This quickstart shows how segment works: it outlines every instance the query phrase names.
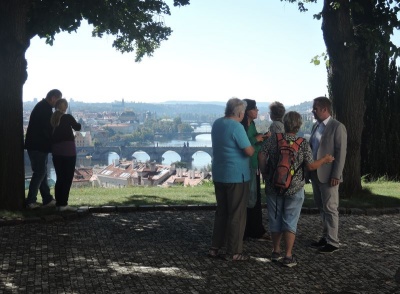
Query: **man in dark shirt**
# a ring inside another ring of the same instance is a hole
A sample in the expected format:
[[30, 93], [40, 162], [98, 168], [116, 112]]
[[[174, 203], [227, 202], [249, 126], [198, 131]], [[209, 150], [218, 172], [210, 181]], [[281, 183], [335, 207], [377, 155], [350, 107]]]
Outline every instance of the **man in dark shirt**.
[[47, 176], [47, 169], [48, 155], [51, 151], [51, 145], [52, 127], [50, 123], [50, 119], [53, 111], [52, 109], [57, 101], [62, 97], [62, 93], [58, 89], [54, 89], [49, 91], [45, 99], [37, 103], [31, 113], [30, 119], [26, 135], [25, 144], [31, 163], [32, 172], [33, 172], [29, 188], [28, 196], [26, 200], [26, 206], [30, 209], [35, 209], [39, 207], [37, 200], [37, 196], [39, 189], [42, 197], [43, 207], [50, 207], [55, 206], [55, 201], [53, 197], [50, 193], [50, 189], [48, 185]]

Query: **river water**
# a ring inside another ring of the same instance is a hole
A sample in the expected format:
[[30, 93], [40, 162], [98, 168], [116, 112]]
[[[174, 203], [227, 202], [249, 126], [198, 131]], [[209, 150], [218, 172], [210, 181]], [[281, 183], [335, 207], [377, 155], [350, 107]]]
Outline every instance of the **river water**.
[[[206, 134], [197, 136], [195, 141], [189, 140], [173, 140], [169, 142], [158, 142], [159, 146], [163, 146], [178, 147], [188, 143], [189, 141], [189, 146], [194, 147], [198, 146], [207, 147], [211, 147], [211, 136]], [[211, 163], [211, 157], [207, 153], [199, 151], [193, 155], [192, 168], [201, 169]], [[180, 156], [176, 152], [172, 151], [167, 151], [162, 155], [164, 160], [163, 159], [162, 164], [169, 165], [174, 162], [181, 161]], [[137, 161], [145, 162], [150, 159], [149, 155], [144, 152], [140, 151], [133, 154]], [[112, 163], [114, 159], [119, 159], [119, 155], [114, 152], [108, 154], [108, 164]], [[155, 146], [157, 143], [155, 141]]]
[[[166, 141], [155, 141], [153, 146], [159, 145], [165, 147], [180, 147], [188, 143], [192, 147], [212, 147], [211, 138], [211, 134], [203, 134], [196, 136], [195, 140], [190, 139], [186, 140], [173, 140], [165, 142]], [[205, 167], [211, 163], [211, 158], [209, 154], [199, 151], [192, 156], [193, 160], [191, 166], [193, 169], [197, 169], [199, 170]], [[169, 165], [174, 162], [181, 161], [180, 156], [176, 152], [172, 151], [167, 151], [162, 155], [164, 159], [163, 158], [162, 164]], [[137, 161], [145, 162], [151, 158], [144, 152], [135, 152], [133, 155]], [[108, 156], [108, 164], [112, 163], [114, 159], [120, 159], [117, 153], [112, 152]], [[196, 131], [210, 131], [211, 129], [210, 124], [203, 124], [202, 126], [197, 128]]]
[[[196, 147], [212, 147], [211, 138], [211, 134], [203, 134], [196, 136], [195, 141], [190, 138], [186, 140], [156, 141], [155, 141], [153, 146], [157, 145], [162, 146], [179, 147], [185, 144], [189, 143], [189, 146]], [[191, 166], [191, 168], [199, 170], [206, 167], [211, 164], [211, 157], [207, 153], [203, 152], [198, 152], [193, 155], [193, 160]], [[179, 155], [173, 151], [168, 151], [163, 154], [163, 159], [162, 164], [169, 165], [174, 162], [181, 161], [181, 159]], [[99, 163], [92, 162], [92, 164], [108, 165], [112, 163], [114, 159], [120, 159], [117, 153], [112, 152], [108, 154], [107, 162], [97, 162]], [[144, 152], [136, 152], [132, 155], [137, 159], [135, 160], [144, 162], [150, 159], [149, 155]], [[49, 161], [49, 171], [50, 169], [49, 177], [55, 181], [56, 177], [53, 165], [50, 156]], [[202, 124], [202, 126], [196, 128], [197, 132], [205, 131], [210, 132], [212, 127], [208, 124]], [[32, 173], [30, 166], [25, 166], [25, 172], [27, 176], [30, 176]], [[77, 164], [79, 167], [79, 158]], [[129, 161], [133, 158], [128, 158]]]

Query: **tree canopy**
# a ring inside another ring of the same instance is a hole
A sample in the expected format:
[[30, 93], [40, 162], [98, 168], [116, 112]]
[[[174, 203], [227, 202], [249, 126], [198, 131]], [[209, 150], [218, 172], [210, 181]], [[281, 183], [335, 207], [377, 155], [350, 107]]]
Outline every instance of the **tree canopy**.
[[[27, 20], [27, 33], [29, 40], [36, 36], [46, 39], [46, 43], [52, 45], [55, 39], [56, 34], [62, 31], [72, 32], [77, 30], [80, 26], [83, 19], [85, 19], [94, 26], [93, 37], [103, 37], [103, 35], [114, 35], [116, 38], [112, 46], [123, 53], [136, 51], [136, 61], [139, 61], [145, 55], [151, 55], [160, 45], [163, 40], [167, 40], [172, 31], [169, 27], [165, 26], [163, 19], [163, 15], [170, 15], [170, 8], [164, 1], [158, 0], [112, 0], [58, 1], [53, 1], [49, 0], [45, 1], [36, 0], [30, 1], [31, 5], [28, 11]], [[180, 6], [189, 4], [189, 0], [173, 0], [174, 6]]]
[[[7, 143], [0, 145], [0, 209], [16, 210], [22, 209], [25, 197], [24, 184], [24, 158], [22, 112], [22, 94], [23, 86], [27, 78], [27, 62], [25, 58], [25, 53], [33, 37], [38, 36], [45, 39], [48, 44], [53, 44], [57, 34], [63, 31], [72, 32], [77, 30], [84, 18], [94, 26], [92, 36], [99, 37], [106, 35], [116, 36], [112, 46], [123, 53], [135, 51], [136, 61], [140, 61], [143, 56], [147, 55], [151, 56], [160, 45], [162, 41], [167, 40], [173, 30], [164, 24], [163, 17], [170, 14], [170, 9], [165, 0], [71, 0], [67, 1], [55, 0], [14, 0], [12, 1], [0, 1], [0, 112], [2, 120], [0, 127], [0, 133], [3, 138], [7, 138]], [[190, 0], [173, 0], [173, 6], [179, 6], [189, 5]]]

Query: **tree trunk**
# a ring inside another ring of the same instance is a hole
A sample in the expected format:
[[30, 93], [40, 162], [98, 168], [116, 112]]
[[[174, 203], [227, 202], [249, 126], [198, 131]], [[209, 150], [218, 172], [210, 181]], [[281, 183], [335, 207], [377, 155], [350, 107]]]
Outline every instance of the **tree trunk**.
[[26, 23], [29, 0], [15, 0], [11, 1], [0, 1], [0, 107], [2, 115], [0, 126], [0, 133], [2, 140], [0, 151], [0, 209], [11, 210], [22, 210], [25, 196], [24, 181], [24, 176], [23, 120], [22, 117], [23, 107], [22, 98], [23, 86], [27, 77], [25, 53], [29, 45], [29, 40], [26, 35]]
[[[324, 5], [322, 14], [323, 18], [322, 30], [329, 57], [329, 68], [328, 77], [333, 105], [334, 116], [346, 126], [348, 135], [347, 154], [344, 172], [344, 181], [341, 187], [341, 196], [348, 197], [362, 189], [361, 182], [361, 171], [360, 167], [361, 157], [360, 153], [362, 132], [363, 128], [363, 118], [365, 110], [364, 103], [365, 90], [368, 83], [368, 78], [373, 69], [374, 59], [374, 54], [368, 43], [363, 44], [362, 39], [354, 30], [357, 26], [355, 22], [357, 18], [354, 10], [351, 10], [351, 5], [349, 0], [324, 0]], [[368, 6], [373, 5], [373, 1], [369, 0], [360, 0], [352, 2], [362, 2], [363, 6]], [[366, 14], [369, 10], [363, 10]], [[367, 16], [363, 14], [363, 18]]]

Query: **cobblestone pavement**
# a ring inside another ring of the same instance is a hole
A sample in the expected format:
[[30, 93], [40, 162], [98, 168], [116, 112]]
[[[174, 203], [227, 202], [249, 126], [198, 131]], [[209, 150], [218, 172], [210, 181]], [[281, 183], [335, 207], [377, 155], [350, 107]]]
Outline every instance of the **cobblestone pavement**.
[[299, 230], [294, 250], [300, 263], [291, 269], [269, 261], [271, 242], [245, 241], [245, 252], [252, 256], [252, 260], [247, 262], [236, 262], [207, 258], [206, 253], [210, 243], [214, 215], [213, 211], [198, 210], [194, 211], [154, 211], [127, 213], [93, 213], [81, 218], [41, 223], [26, 223], [19, 225], [0, 227], [0, 293], [286, 293], [400, 293], [400, 214], [375, 216], [341, 215], [340, 223], [341, 250], [333, 254], [323, 255], [308, 247], [309, 242], [318, 238], [320, 230], [319, 216], [303, 214], [300, 219]]

